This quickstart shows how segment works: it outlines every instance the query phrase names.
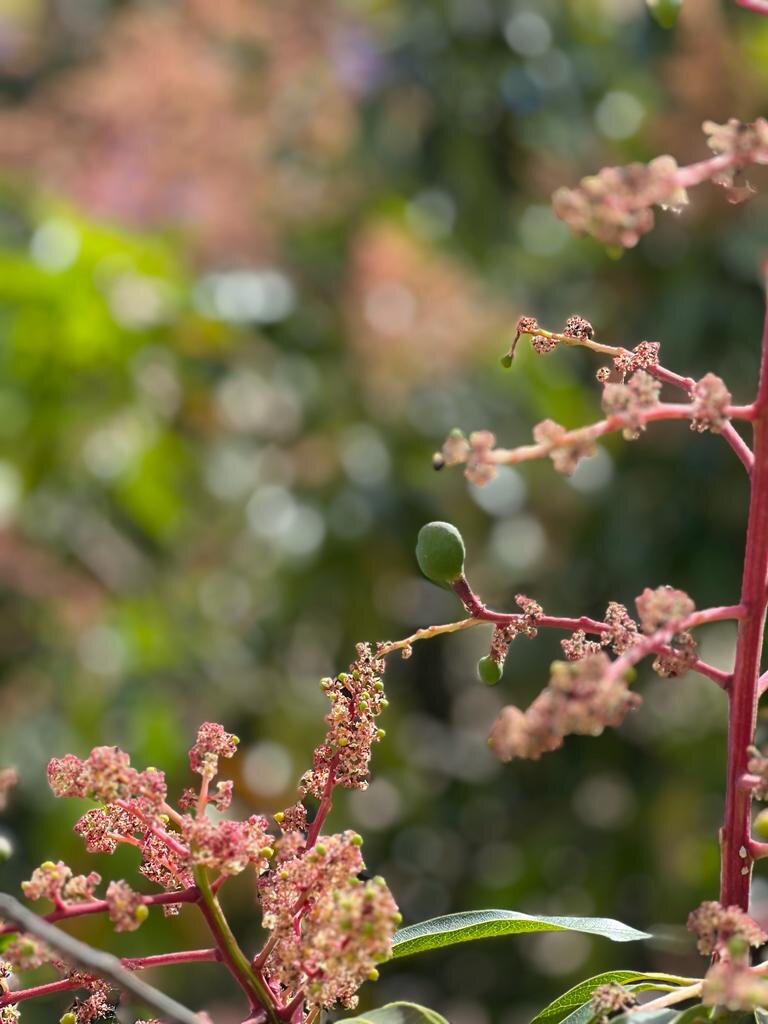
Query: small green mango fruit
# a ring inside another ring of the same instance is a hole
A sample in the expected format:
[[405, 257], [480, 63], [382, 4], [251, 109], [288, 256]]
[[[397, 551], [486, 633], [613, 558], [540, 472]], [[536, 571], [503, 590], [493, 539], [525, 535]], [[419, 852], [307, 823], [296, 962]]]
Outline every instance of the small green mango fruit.
[[463, 575], [465, 548], [461, 534], [452, 524], [437, 521], [426, 524], [419, 531], [416, 548], [416, 556], [420, 569], [426, 577], [436, 584], [446, 586], [454, 582]]
[[501, 680], [503, 672], [503, 663], [498, 662], [489, 655], [480, 658], [477, 664], [477, 673], [480, 680], [487, 685], [491, 686], [497, 684]]

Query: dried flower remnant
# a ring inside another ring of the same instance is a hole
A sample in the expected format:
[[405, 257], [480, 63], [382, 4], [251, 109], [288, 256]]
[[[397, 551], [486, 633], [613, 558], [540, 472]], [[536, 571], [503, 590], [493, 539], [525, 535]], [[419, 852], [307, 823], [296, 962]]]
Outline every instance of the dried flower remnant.
[[627, 681], [613, 667], [605, 653], [596, 653], [572, 662], [553, 661], [549, 683], [524, 713], [512, 705], [503, 708], [491, 730], [489, 744], [500, 760], [507, 762], [515, 758], [538, 759], [542, 754], [559, 748], [568, 734], [597, 736], [608, 726], [620, 725], [627, 712], [639, 706], [642, 698], [628, 690]]
[[567, 337], [585, 340], [591, 340], [594, 336], [594, 330], [591, 323], [579, 314], [575, 314], [568, 317], [562, 333]]
[[671, 624], [680, 622], [695, 611], [695, 605], [692, 599], [683, 591], [666, 585], [653, 589], [647, 587], [636, 599], [636, 606], [643, 631], [647, 634], [651, 634]]
[[600, 1024], [605, 1024], [611, 1015], [625, 1011], [637, 1005], [637, 999], [632, 992], [617, 982], [613, 981], [600, 985], [594, 990], [590, 1001], [595, 1019]]
[[622, 433], [626, 440], [637, 439], [645, 428], [642, 416], [644, 412], [658, 403], [661, 384], [644, 370], [636, 370], [626, 383], [606, 383], [603, 390], [602, 403], [604, 411], [609, 415], [618, 415], [626, 425]]
[[677, 677], [683, 675], [696, 664], [698, 653], [698, 643], [690, 632], [686, 631], [675, 635], [670, 640], [668, 650], [657, 655], [652, 664], [653, 670], [663, 678]]
[[82, 971], [73, 971], [70, 976], [71, 980], [90, 993], [84, 1000], [78, 1000], [74, 1009], [75, 1017], [77, 1024], [89, 1024], [114, 1016], [115, 1002], [111, 997], [111, 988], [106, 982], [94, 976]]
[[620, 654], [624, 653], [636, 644], [639, 638], [639, 633], [637, 625], [628, 612], [627, 608], [619, 602], [610, 602], [607, 607], [605, 615], [605, 623], [609, 626], [609, 630], [603, 633], [603, 640], [610, 645], [615, 654]]
[[724, 125], [711, 121], [705, 121], [702, 127], [710, 149], [718, 156], [726, 155], [733, 157], [733, 163], [712, 178], [714, 183], [725, 188], [728, 200], [732, 203], [740, 203], [750, 198], [756, 191], [753, 186], [742, 178], [742, 169], [746, 164], [768, 164], [768, 120], [760, 118], [750, 125], [731, 117]]

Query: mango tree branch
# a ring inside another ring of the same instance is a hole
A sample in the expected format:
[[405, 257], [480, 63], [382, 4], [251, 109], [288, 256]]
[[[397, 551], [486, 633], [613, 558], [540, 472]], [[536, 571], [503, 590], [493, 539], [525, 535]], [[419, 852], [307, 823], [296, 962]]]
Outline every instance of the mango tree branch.
[[[26, 932], [40, 939], [69, 962], [112, 983], [118, 988], [129, 993], [141, 1002], [159, 1012], [164, 1019], [175, 1024], [200, 1024], [200, 1018], [189, 1009], [138, 978], [113, 955], [96, 949], [65, 933], [30, 910], [9, 894], [0, 893], [0, 915], [13, 922]], [[60, 986], [56, 991], [64, 990]]]

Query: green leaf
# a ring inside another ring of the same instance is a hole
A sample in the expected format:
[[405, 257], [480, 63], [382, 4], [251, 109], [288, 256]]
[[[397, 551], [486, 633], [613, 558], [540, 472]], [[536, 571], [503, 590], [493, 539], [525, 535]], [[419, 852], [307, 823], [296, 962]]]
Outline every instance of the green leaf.
[[623, 984], [643, 978], [642, 972], [623, 970], [614, 970], [594, 976], [579, 983], [558, 997], [536, 1015], [530, 1024], [543, 1024], [568, 1012], [581, 1005], [590, 998], [595, 988], [603, 984], [613, 981]]
[[364, 1015], [353, 1018], [348, 1018], [338, 1024], [448, 1024], [445, 1018], [435, 1011], [417, 1004], [403, 1001], [398, 1001], [369, 1012]]
[[566, 1017], [562, 1020], [561, 1024], [587, 1024], [594, 1016], [590, 1001], [586, 1001]]
[[[713, 1008], [705, 1006], [701, 1004], [697, 1004], [683, 1011], [677, 1019], [675, 1024], [695, 1024], [696, 1020], [707, 1021], [713, 1016]], [[761, 1022], [758, 1016], [758, 1024], [765, 1024], [765, 1021]], [[755, 1010], [756, 1018], [759, 1011]]]
[[694, 980], [673, 975], [625, 970], [612, 970], [584, 980], [558, 997], [536, 1015], [531, 1024], [547, 1024], [575, 1008], [581, 1007], [598, 986], [612, 981], [626, 986], [633, 991], [668, 990], [672, 987], [690, 984]]
[[513, 911], [493, 909], [452, 914], [417, 923], [399, 930], [395, 935], [393, 943], [393, 957], [400, 957], [442, 946], [451, 945], [471, 940], [525, 932], [556, 931], [575, 931], [599, 936], [622, 942], [650, 938], [648, 934], [637, 930], [612, 919], [533, 916]]

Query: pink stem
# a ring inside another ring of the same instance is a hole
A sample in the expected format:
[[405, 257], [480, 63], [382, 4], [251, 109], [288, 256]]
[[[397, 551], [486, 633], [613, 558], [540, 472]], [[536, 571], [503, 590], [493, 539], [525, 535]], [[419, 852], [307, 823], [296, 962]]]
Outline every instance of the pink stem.
[[69, 991], [83, 987], [81, 982], [67, 978], [56, 981], [10, 992], [0, 995], [0, 1008], [30, 999], [44, 996], [64, 991]]
[[[221, 961], [221, 955], [217, 949], [200, 949], [153, 955], [137, 958], [121, 958], [121, 964], [131, 970], [139, 970], [163, 965], [180, 963]], [[83, 987], [82, 981], [65, 978], [57, 981], [9, 992], [0, 996], [0, 1007], [51, 994]]]
[[748, 473], [751, 473], [754, 463], [754, 457], [753, 452], [735, 428], [731, 422], [725, 424], [721, 430], [721, 435], [731, 447], [744, 466]]
[[759, 689], [759, 670], [765, 622], [766, 598], [765, 583], [768, 572], [768, 310], [763, 331], [761, 366], [753, 427], [754, 437], [754, 465], [752, 473], [741, 595], [745, 613], [739, 624], [733, 682], [730, 692], [728, 758], [724, 822], [721, 832], [721, 879], [720, 902], [724, 905], [737, 905], [748, 911], [751, 882], [751, 864], [739, 855], [742, 849], [750, 849], [751, 792], [740, 785], [741, 778], [747, 773], [748, 749], [754, 737]]
[[[104, 900], [93, 900], [77, 904], [71, 904], [42, 916], [44, 920], [51, 923], [90, 914], [108, 911], [108, 903]], [[199, 898], [199, 892], [196, 886], [192, 886], [185, 889], [173, 892], [167, 892], [143, 897], [142, 901], [146, 906], [196, 902]], [[19, 931], [18, 926], [11, 924], [0, 927], [0, 935]]]
[[306, 850], [314, 846], [318, 838], [323, 824], [332, 807], [332, 795], [335, 782], [335, 777], [336, 757], [331, 762], [328, 776], [317, 812], [308, 832], [306, 844]]
[[[602, 420], [564, 433], [555, 443], [544, 442], [519, 446], [513, 449], [499, 448], [490, 450], [483, 461], [498, 464], [515, 464], [544, 457], [552, 451], [569, 444], [595, 440], [609, 433], [625, 429], [629, 424], [628, 416], [621, 413], [613, 413]], [[640, 426], [653, 422], [693, 418], [695, 414], [694, 404], [674, 403], [660, 403], [638, 413], [636, 419]], [[738, 414], [738, 418], [749, 419], [752, 413], [752, 407], [732, 406], [726, 410], [729, 416]], [[739, 456], [743, 461], [747, 454], [740, 450]], [[733, 445], [733, 439], [730, 431], [727, 439]]]
[[[745, 606], [739, 605], [719, 606], [695, 612], [673, 627], [643, 638], [633, 651], [639, 646], [645, 653], [671, 653], [667, 643], [674, 633], [717, 621], [741, 619], [745, 613]], [[488, 609], [474, 592], [465, 578], [461, 577], [452, 584], [452, 588], [474, 619], [499, 624], [522, 624], [526, 617], [520, 613], [503, 613]], [[576, 618], [541, 615], [535, 622], [535, 626], [562, 629], [570, 631], [582, 630], [588, 633], [600, 635], [611, 630], [609, 624], [586, 616]], [[731, 674], [698, 659], [691, 667], [711, 679], [726, 691], [733, 680]]]
[[134, 958], [123, 958], [121, 962], [127, 968], [133, 970], [147, 969], [158, 966], [195, 962], [222, 962], [221, 952], [216, 947], [207, 949], [185, 950], [162, 954], [158, 954]]
[[185, 858], [189, 856], [189, 851], [185, 845], [179, 842], [174, 836], [163, 829], [158, 827], [135, 807], [131, 801], [127, 801], [122, 799], [117, 799], [115, 804], [136, 818], [144, 827], [148, 831], [166, 845], [170, 851], [179, 856]]
[[[747, 472], [751, 472], [753, 461], [752, 451], [729, 421], [721, 430], [721, 435], [731, 447], [745, 467]], [[690, 397], [693, 388], [696, 382], [693, 378], [683, 376], [660, 365], [649, 368], [649, 372], [657, 379], [663, 382], [679, 388]], [[748, 419], [752, 419], [753, 409], [750, 405], [749, 412]]]

